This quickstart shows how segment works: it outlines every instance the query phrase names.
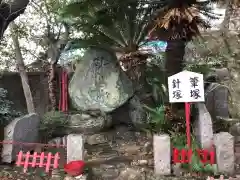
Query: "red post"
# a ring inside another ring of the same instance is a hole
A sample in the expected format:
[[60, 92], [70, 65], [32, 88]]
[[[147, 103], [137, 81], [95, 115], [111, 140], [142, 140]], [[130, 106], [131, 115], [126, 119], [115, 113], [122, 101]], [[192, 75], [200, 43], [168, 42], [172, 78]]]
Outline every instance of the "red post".
[[61, 109], [64, 113], [65, 111], [65, 72], [63, 69], [62, 76], [62, 109]]
[[190, 103], [186, 102], [185, 103], [185, 109], [186, 123], [186, 129], [187, 143], [189, 149], [190, 151], [191, 145], [191, 141], [190, 126]]
[[215, 164], [215, 151], [213, 150], [211, 151], [210, 152], [210, 163], [211, 165]]
[[40, 156], [40, 160], [39, 167], [43, 167], [44, 165], [44, 158], [45, 156], [43, 151]]
[[26, 173], [28, 168], [30, 155], [30, 152], [28, 151], [25, 156], [24, 167], [24, 173]]
[[65, 77], [65, 83], [66, 83], [65, 87], [66, 87], [65, 94], [66, 98], [65, 96], [66, 102], [65, 108], [66, 112], [68, 111], [68, 74], [66, 70]]
[[198, 151], [197, 149], [198, 157], [199, 157], [201, 162], [204, 164], [206, 164], [208, 162], [209, 158], [209, 154], [208, 150], [200, 149]]
[[38, 155], [37, 152], [34, 152], [33, 156], [32, 167], [35, 167], [36, 165]]
[[212, 164], [210, 165], [215, 164], [215, 154], [214, 150], [208, 151], [209, 150], [200, 149], [198, 150], [197, 151], [198, 155], [200, 159], [203, 164], [209, 163]]
[[17, 160], [16, 164], [17, 166], [21, 166], [22, 159], [23, 155], [23, 153], [24, 152], [20, 151], [17, 156]]
[[54, 169], [58, 168], [59, 164], [59, 161], [60, 157], [59, 153], [56, 153], [54, 157], [54, 161], [53, 166]]
[[192, 151], [191, 149], [187, 150], [183, 149], [179, 150], [174, 148], [173, 151], [173, 161], [175, 164], [178, 163], [190, 163], [192, 158]]
[[46, 173], [48, 173], [50, 169], [51, 164], [52, 154], [49, 152], [47, 156], [47, 160], [45, 170]]

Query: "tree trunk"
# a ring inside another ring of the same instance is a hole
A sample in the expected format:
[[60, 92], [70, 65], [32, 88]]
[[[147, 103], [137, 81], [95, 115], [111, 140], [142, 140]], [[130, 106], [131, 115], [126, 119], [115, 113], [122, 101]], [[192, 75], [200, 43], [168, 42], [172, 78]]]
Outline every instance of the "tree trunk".
[[10, 22], [14, 21], [20, 14], [24, 13], [25, 9], [29, 3], [29, 0], [15, 0], [11, 2], [7, 3], [1, 1], [3, 0], [0, 0], [0, 38], [2, 38], [4, 33], [8, 26]]
[[55, 78], [55, 74], [56, 64], [52, 64], [51, 62], [49, 69], [48, 81], [49, 89], [49, 97], [51, 105], [51, 110], [53, 111], [57, 110], [57, 101], [55, 89], [56, 85]]
[[47, 53], [50, 60], [49, 75], [48, 75], [49, 93], [49, 97], [51, 104], [51, 110], [53, 111], [57, 110], [57, 104], [56, 89], [55, 91], [56, 85], [56, 80], [55, 76], [56, 72], [56, 66], [58, 62], [60, 55], [62, 49], [64, 48], [68, 41], [69, 35], [69, 28], [67, 24], [63, 24], [65, 28], [65, 32], [63, 35], [62, 39], [58, 39], [55, 43], [51, 42]]
[[226, 7], [224, 19], [221, 25], [220, 30], [222, 34], [221, 35], [223, 39], [223, 41], [227, 50], [228, 50], [229, 55], [230, 54], [232, 53], [230, 45], [228, 41], [228, 35], [229, 27], [232, 15], [234, 10], [233, 7], [232, 0], [228, 0], [227, 3], [227, 7]]
[[[167, 43], [165, 65], [166, 74], [166, 78], [165, 81], [167, 85], [168, 79], [168, 77], [173, 75], [182, 71], [184, 67], [184, 57], [185, 53], [186, 41], [182, 40], [169, 40]], [[171, 110], [173, 114], [176, 114], [179, 109], [183, 109], [184, 107], [182, 103], [177, 103], [173, 105], [171, 105]]]
[[224, 33], [226, 33], [229, 29], [229, 27], [231, 16], [233, 12], [233, 7], [232, 2], [233, 1], [229, 0], [227, 2], [227, 7], [226, 7], [224, 19], [221, 25], [221, 26], [220, 30]]
[[168, 44], [167, 43], [166, 53], [166, 57], [165, 68], [167, 75], [166, 77], [168, 77], [182, 71], [184, 67], [184, 59], [185, 51], [186, 41], [182, 40], [171, 40], [167, 42]]
[[20, 47], [18, 38], [17, 27], [14, 22], [12, 22], [11, 33], [12, 38], [14, 47], [15, 47], [16, 60], [16, 64], [20, 75], [22, 84], [23, 90], [25, 96], [27, 107], [28, 113], [35, 113], [35, 111], [33, 99], [32, 94], [30, 89], [28, 77], [25, 68], [24, 61], [22, 56]]

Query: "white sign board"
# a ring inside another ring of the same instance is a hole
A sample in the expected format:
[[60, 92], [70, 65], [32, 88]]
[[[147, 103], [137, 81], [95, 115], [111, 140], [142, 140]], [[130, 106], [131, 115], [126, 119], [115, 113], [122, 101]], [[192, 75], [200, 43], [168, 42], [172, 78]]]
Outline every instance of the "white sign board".
[[169, 101], [173, 103], [176, 102], [204, 102], [204, 86], [203, 75], [198, 73], [187, 71], [183, 71], [181, 72], [176, 74], [169, 77], [168, 78], [169, 99]]

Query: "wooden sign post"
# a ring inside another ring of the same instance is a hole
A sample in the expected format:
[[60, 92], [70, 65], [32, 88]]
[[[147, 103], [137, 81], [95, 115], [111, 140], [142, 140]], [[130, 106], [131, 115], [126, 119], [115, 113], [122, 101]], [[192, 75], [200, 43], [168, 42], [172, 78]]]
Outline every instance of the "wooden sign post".
[[187, 143], [187, 144], [190, 150], [191, 146], [191, 142], [190, 125], [190, 103], [195, 102], [204, 102], [204, 86], [203, 75], [198, 73], [187, 71], [183, 71], [181, 72], [176, 74], [172, 76], [168, 77], [169, 100], [172, 103], [177, 103], [184, 102], [185, 104], [186, 129]]

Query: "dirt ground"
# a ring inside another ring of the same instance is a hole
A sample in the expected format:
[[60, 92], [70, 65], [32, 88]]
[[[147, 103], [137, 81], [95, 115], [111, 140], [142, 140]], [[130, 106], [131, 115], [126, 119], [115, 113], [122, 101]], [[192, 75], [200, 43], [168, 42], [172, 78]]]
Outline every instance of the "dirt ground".
[[49, 180], [50, 178], [50, 176], [45, 173], [41, 170], [33, 169], [29, 169], [27, 173], [24, 173], [23, 171], [23, 167], [10, 166], [2, 165], [0, 167], [0, 180]]
[[[113, 180], [117, 178], [123, 172], [128, 169], [139, 169], [149, 174], [149, 172], [153, 172], [153, 156], [152, 141], [151, 137], [148, 137], [141, 133], [129, 131], [128, 129], [123, 128], [119, 128], [110, 132], [95, 134], [89, 137], [85, 146], [85, 151], [84, 159], [88, 164], [91, 170], [91, 173], [89, 173], [89, 180]], [[36, 168], [38, 169], [28, 168], [27, 174], [23, 172], [23, 167], [17, 167], [14, 165], [9, 166], [5, 165], [0, 165], [0, 180], [48, 180], [52, 179], [49, 175], [44, 172], [44, 169]], [[176, 177], [162, 177], [160, 180], [173, 180], [188, 179], [185, 175]], [[53, 172], [52, 174], [56, 174], [54, 180], [61, 180], [66, 176], [62, 169], [57, 174]], [[154, 178], [148, 178], [145, 180], [159, 180]], [[192, 179], [197, 180], [196, 176]], [[64, 152], [60, 152], [60, 154], [64, 154]], [[130, 177], [125, 180], [130, 180]], [[66, 158], [59, 158], [64, 160]]]

